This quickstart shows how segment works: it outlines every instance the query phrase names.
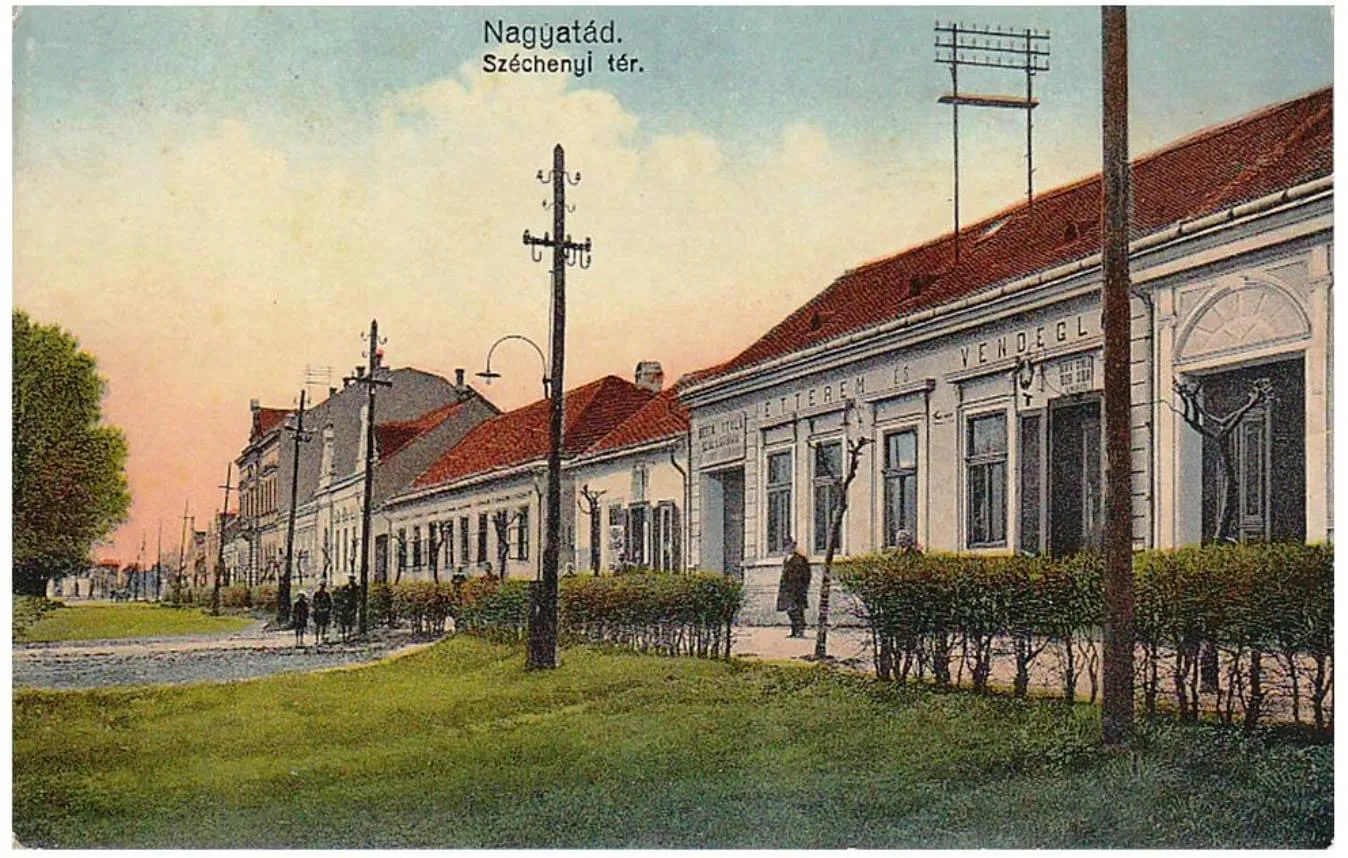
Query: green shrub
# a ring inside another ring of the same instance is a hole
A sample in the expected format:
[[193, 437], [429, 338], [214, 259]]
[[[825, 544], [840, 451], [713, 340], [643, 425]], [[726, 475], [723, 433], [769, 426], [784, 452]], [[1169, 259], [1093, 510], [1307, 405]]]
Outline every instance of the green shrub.
[[[563, 578], [559, 587], [560, 637], [564, 644], [593, 643], [659, 653], [712, 657], [729, 656], [731, 624], [743, 601], [742, 585], [722, 575], [661, 573], [637, 570], [619, 576]], [[464, 582], [453, 602], [458, 627], [496, 640], [517, 641], [527, 637], [530, 581], [477, 578]]]
[[[1277, 664], [1286, 676], [1292, 717], [1299, 722], [1304, 702], [1309, 704], [1316, 729], [1327, 729], [1326, 699], [1332, 683], [1333, 612], [1333, 551], [1330, 545], [1273, 544], [1191, 547], [1134, 554], [1134, 636], [1141, 653], [1137, 682], [1147, 714], [1156, 714], [1165, 673], [1172, 680], [1176, 711], [1187, 720], [1197, 719], [1201, 704], [1228, 722], [1242, 714], [1247, 729], [1257, 725], [1271, 693], [1284, 693], [1266, 680], [1268, 667]], [[1027, 694], [1030, 668], [1047, 646], [1057, 653], [1064, 697], [1075, 700], [1080, 676], [1088, 676], [1092, 701], [1096, 695], [1098, 655], [1095, 634], [1103, 620], [1103, 565], [1098, 555], [1080, 554], [1061, 558], [909, 553], [856, 556], [837, 565], [839, 581], [860, 599], [873, 641], [878, 676], [885, 679], [931, 678], [939, 685], [952, 685], [951, 660], [970, 667], [970, 682], [975, 691], [985, 691], [994, 658], [1010, 656], [1015, 662], [1014, 694]]]
[[722, 575], [705, 573], [685, 574], [639, 570], [612, 577], [575, 577], [564, 579], [561, 586], [561, 634], [566, 641], [606, 644], [666, 654], [705, 657], [729, 656], [730, 627], [743, 601], [742, 585]]

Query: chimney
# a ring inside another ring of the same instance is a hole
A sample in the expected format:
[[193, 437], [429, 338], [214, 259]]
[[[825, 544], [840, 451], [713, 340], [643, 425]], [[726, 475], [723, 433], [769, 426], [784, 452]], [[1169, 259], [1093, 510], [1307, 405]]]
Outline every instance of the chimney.
[[464, 368], [455, 368], [455, 387], [461, 389], [465, 386], [465, 372]]
[[257, 412], [260, 408], [260, 403], [259, 399], [254, 398], [250, 400], [249, 408], [251, 412]]
[[640, 361], [635, 368], [634, 382], [637, 387], [658, 394], [663, 388], [663, 371], [661, 365], [658, 361]]

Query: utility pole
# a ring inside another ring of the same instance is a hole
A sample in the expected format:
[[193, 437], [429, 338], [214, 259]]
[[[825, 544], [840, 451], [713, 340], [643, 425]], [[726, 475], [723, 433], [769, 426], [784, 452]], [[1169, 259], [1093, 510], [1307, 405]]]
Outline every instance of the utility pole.
[[[545, 540], [542, 558], [541, 580], [531, 589], [529, 617], [527, 668], [551, 669], [557, 666], [559, 560], [561, 531], [561, 465], [564, 395], [565, 324], [565, 271], [568, 264], [590, 267], [591, 242], [573, 243], [565, 229], [565, 187], [567, 183], [578, 184], [581, 178], [578, 172], [573, 179], [566, 173], [563, 147], [558, 143], [553, 150], [553, 167], [549, 177], [539, 170], [538, 179], [545, 184], [551, 182], [553, 190], [553, 232], [537, 239], [524, 231], [523, 243], [531, 248], [548, 246], [553, 250], [552, 270], [551, 359], [549, 369], [551, 410], [550, 417], [550, 443], [547, 468], [547, 496]], [[543, 258], [535, 254], [536, 262]]]
[[155, 580], [156, 584], [155, 589], [155, 601], [160, 601], [162, 584], [162, 537], [163, 523], [161, 518], [158, 523], [157, 546], [157, 556], [155, 568], [156, 573]]
[[186, 499], [184, 506], [182, 536], [180, 542], [180, 555], [176, 578], [176, 585], [174, 589], [174, 600], [176, 604], [181, 598], [181, 592], [184, 582], [187, 559], [188, 513], [188, 503]]
[[371, 320], [367, 354], [367, 367], [358, 367], [355, 377], [348, 377], [346, 381], [365, 385], [367, 390], [367, 401], [362, 522], [361, 541], [359, 546], [360, 556], [360, 599], [358, 615], [358, 630], [360, 635], [365, 635], [367, 630], [369, 554], [374, 458], [374, 439], [376, 387], [390, 387], [392, 382], [375, 378], [376, 372], [380, 367], [380, 359], [377, 320]]
[[1107, 746], [1121, 746], [1126, 742], [1133, 719], [1132, 550], [1131, 494], [1130, 285], [1128, 251], [1130, 213], [1130, 182], [1128, 152], [1128, 84], [1126, 7], [1104, 6], [1101, 11], [1102, 37], [1103, 101], [1103, 254], [1104, 400], [1107, 462], [1105, 538], [1105, 602], [1102, 711], [1102, 739]]
[[221, 577], [224, 571], [224, 564], [223, 560], [225, 536], [225, 524], [228, 508], [228, 499], [233, 488], [231, 484], [232, 470], [232, 460], [227, 466], [227, 476], [226, 483], [218, 488], [224, 489], [224, 501], [219, 518], [219, 531], [217, 565], [213, 583], [212, 604], [212, 614], [219, 616]]
[[311, 434], [304, 431], [303, 422], [305, 410], [307, 389], [301, 389], [296, 425], [287, 424], [284, 428], [293, 433], [293, 447], [290, 504], [288, 513], [285, 564], [281, 578], [278, 583], [277, 622], [281, 627], [290, 622], [290, 588], [293, 559], [293, 548], [298, 492], [298, 480], [300, 449], [300, 444], [310, 440]]

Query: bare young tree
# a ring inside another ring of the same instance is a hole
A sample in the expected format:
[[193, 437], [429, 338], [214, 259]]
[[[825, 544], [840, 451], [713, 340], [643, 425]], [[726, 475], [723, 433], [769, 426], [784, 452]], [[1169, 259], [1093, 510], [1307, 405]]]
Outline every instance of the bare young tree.
[[1177, 410], [1188, 425], [1205, 438], [1214, 442], [1214, 447], [1223, 476], [1222, 499], [1212, 539], [1213, 543], [1236, 542], [1234, 529], [1237, 501], [1238, 481], [1231, 448], [1231, 441], [1239, 424], [1251, 411], [1274, 400], [1271, 381], [1265, 377], [1254, 381], [1244, 403], [1224, 416], [1219, 416], [1209, 410], [1204, 400], [1201, 381], [1188, 382], [1174, 381], [1174, 388], [1182, 406]]
[[[840, 544], [842, 523], [848, 504], [848, 494], [857, 472], [862, 451], [872, 440], [863, 436], [855, 439], [845, 437], [846, 455], [843, 474], [833, 476], [836, 484], [839, 488], [839, 495], [830, 517], [827, 543], [821, 576], [818, 619], [814, 656], [815, 660], [822, 661], [827, 658], [827, 637], [829, 621], [832, 567], [835, 554]], [[854, 401], [849, 399], [844, 415], [844, 432], [850, 424], [847, 419], [854, 407]]]
[[590, 562], [591, 570], [596, 577], [600, 574], [600, 568], [601, 508], [599, 504], [600, 499], [606, 492], [602, 490], [594, 491], [589, 489], [588, 484], [584, 484], [580, 491], [580, 496], [577, 500], [578, 508], [589, 516], [590, 552]]

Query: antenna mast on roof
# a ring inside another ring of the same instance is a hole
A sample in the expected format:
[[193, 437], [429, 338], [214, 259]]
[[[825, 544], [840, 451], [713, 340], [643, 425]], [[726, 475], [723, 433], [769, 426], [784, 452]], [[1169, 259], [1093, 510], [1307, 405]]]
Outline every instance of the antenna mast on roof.
[[333, 366], [325, 366], [305, 364], [305, 378], [303, 386], [306, 392], [312, 386], [321, 386], [322, 392], [326, 393], [332, 386]]
[[[1026, 145], [1027, 201], [1033, 206], [1033, 110], [1039, 103], [1033, 96], [1033, 79], [1036, 73], [1049, 71], [1049, 31], [1022, 30], [957, 23], [942, 24], [938, 21], [935, 25], [935, 62], [949, 66], [952, 85], [950, 93], [939, 98], [938, 103], [951, 105], [954, 159], [953, 173], [954, 247], [955, 263], [959, 262], [959, 127], [958, 110], [960, 106], [987, 107], [1024, 110], [1026, 117]], [[1025, 96], [1020, 96], [963, 94], [959, 89], [958, 71], [961, 66], [1012, 70], [1025, 75]]]

